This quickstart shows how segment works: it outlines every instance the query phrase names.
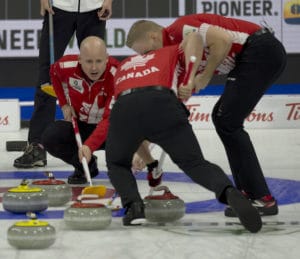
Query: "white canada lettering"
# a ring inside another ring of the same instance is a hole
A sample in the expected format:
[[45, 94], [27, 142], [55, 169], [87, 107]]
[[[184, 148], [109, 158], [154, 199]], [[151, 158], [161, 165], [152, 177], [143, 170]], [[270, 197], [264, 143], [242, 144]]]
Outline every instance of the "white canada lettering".
[[127, 75], [127, 79], [132, 78], [134, 78], [134, 73], [128, 73]]
[[137, 72], [135, 75], [135, 77], [143, 77], [143, 74], [141, 72]]
[[136, 78], [143, 77], [156, 72], [160, 71], [157, 67], [153, 66], [149, 68], [141, 71], [139, 72], [131, 72], [124, 75], [118, 78], [117, 77], [116, 84], [117, 85], [121, 82], [128, 79], [132, 78]]

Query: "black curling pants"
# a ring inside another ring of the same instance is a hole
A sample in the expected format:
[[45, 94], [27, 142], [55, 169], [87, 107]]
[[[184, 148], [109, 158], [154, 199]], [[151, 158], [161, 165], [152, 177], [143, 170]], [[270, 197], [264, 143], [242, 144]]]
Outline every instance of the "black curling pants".
[[242, 52], [236, 59], [236, 67], [229, 73], [224, 91], [214, 108], [212, 116], [216, 130], [224, 145], [235, 183], [238, 189], [243, 190], [253, 199], [257, 199], [270, 194], [270, 191], [267, 185], [253, 145], [248, 134], [243, 127], [244, 121], [254, 108], [265, 92], [280, 75], [286, 64], [286, 54], [283, 46], [272, 34], [267, 32], [258, 36], [254, 35], [250, 36], [247, 41]]
[[110, 126], [106, 146], [106, 158], [108, 169], [108, 174], [112, 184], [120, 196], [123, 206], [127, 207], [130, 203], [141, 200], [136, 181], [134, 176], [131, 171], [132, 156], [144, 139], [148, 140], [159, 145], [168, 153], [171, 158], [193, 181], [214, 192], [219, 201], [226, 203], [226, 198], [224, 194], [225, 189], [232, 184], [220, 167], [205, 160], [195, 135], [189, 122], [188, 121], [185, 108], [178, 100], [174, 93], [167, 89], [164, 91], [152, 89], [148, 86], [148, 90], [135, 92], [130, 94], [119, 97], [113, 107], [110, 117]]
[[[78, 147], [76, 142], [74, 130], [71, 122], [62, 120], [58, 120], [50, 124], [43, 133], [41, 141], [47, 151], [53, 156], [62, 160], [68, 164], [73, 165], [76, 169], [81, 169], [82, 165], [78, 157]], [[80, 134], [83, 143], [90, 136], [98, 124], [88, 124], [84, 122], [77, 121]], [[105, 149], [105, 143], [104, 143], [99, 149]]]

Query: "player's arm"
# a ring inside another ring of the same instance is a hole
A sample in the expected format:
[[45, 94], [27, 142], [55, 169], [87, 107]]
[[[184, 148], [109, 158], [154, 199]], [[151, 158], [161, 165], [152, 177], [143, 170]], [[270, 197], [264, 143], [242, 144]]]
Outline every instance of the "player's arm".
[[104, 0], [104, 1], [101, 8], [100, 8], [98, 12], [98, 16], [100, 20], [107, 20], [111, 17], [112, 13], [112, 0]]
[[184, 60], [185, 67], [185, 71], [188, 71], [188, 66], [190, 62], [192, 56], [197, 58], [195, 59], [192, 69], [186, 85], [181, 84], [178, 90], [178, 96], [181, 100], [185, 100], [189, 99], [196, 88], [195, 80], [195, 76], [202, 59], [203, 51], [203, 47], [204, 45], [203, 40], [199, 32], [190, 32], [184, 39], [180, 45], [179, 47], [183, 50], [184, 58], [179, 58], [179, 62], [182, 63], [181, 60]]
[[232, 37], [229, 33], [222, 29], [216, 26], [209, 26], [204, 34], [201, 35], [205, 38], [206, 45], [209, 50], [209, 54], [207, 58], [207, 63], [204, 69], [204, 71], [195, 78], [196, 92], [206, 87], [209, 82], [213, 76], [216, 69], [222, 62], [226, 57], [231, 49], [232, 43]]
[[40, 0], [40, 13], [43, 17], [46, 13], [47, 12], [48, 12], [52, 14], [55, 14], [52, 8], [49, 3], [49, 0]]
[[186, 69], [187, 72], [187, 67], [190, 61], [191, 56], [195, 56], [196, 58], [190, 78], [193, 79], [199, 66], [202, 59], [204, 45], [203, 47], [203, 40], [199, 32], [190, 32], [184, 39], [180, 45], [184, 52]]
[[50, 74], [52, 85], [58, 100], [59, 106], [61, 107], [63, 114], [65, 120], [70, 121], [71, 121], [72, 114], [75, 115], [75, 114], [72, 108], [68, 103], [66, 98], [64, 89], [63, 88], [63, 83], [60, 75], [61, 75], [62, 72], [59, 67], [58, 63], [54, 63], [50, 68]]
[[139, 171], [143, 170], [146, 166], [148, 164], [150, 164], [154, 162], [155, 160], [151, 154], [150, 147], [149, 149], [150, 142], [146, 140], [144, 140], [133, 157], [132, 164], [132, 168], [133, 172]]

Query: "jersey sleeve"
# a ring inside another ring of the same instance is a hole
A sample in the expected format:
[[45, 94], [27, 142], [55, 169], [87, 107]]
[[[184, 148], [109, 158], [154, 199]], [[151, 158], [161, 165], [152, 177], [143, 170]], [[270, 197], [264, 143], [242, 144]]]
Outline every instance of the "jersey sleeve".
[[67, 102], [64, 92], [62, 79], [61, 76], [61, 72], [58, 61], [52, 65], [51, 66], [50, 71], [51, 81], [59, 103], [60, 107], [61, 107], [68, 103]]

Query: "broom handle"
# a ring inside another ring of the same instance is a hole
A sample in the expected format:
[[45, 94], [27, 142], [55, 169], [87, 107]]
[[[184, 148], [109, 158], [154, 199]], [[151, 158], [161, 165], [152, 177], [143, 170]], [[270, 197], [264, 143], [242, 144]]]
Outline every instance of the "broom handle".
[[[53, 64], [55, 60], [54, 53], [54, 36], [53, 15], [49, 12], [48, 11], [49, 25], [49, 46], [50, 60], [50, 64]], [[51, 9], [53, 6], [53, 0], [49, 0], [49, 5]]]
[[[79, 130], [78, 125], [76, 118], [72, 115], [72, 125], [73, 127], [78, 148], [81, 148], [82, 146], [82, 141]], [[85, 156], [83, 156], [82, 161], [82, 163], [85, 175], [88, 182], [91, 187], [92, 185], [91, 177], [87, 161]], [[71, 107], [72, 107], [71, 101], [69, 96], [67, 96], [68, 102]]]

